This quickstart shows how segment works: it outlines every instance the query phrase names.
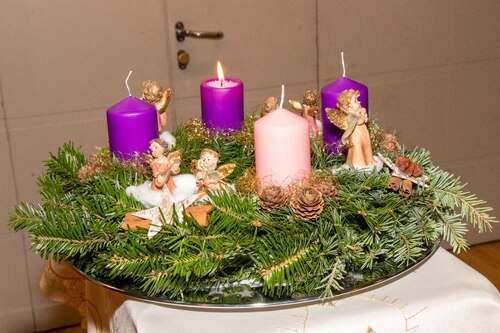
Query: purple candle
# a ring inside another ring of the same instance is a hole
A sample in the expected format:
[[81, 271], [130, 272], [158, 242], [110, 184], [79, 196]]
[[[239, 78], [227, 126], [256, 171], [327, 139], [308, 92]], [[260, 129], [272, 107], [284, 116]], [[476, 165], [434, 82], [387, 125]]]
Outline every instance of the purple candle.
[[345, 90], [351, 89], [358, 90], [360, 93], [359, 100], [362, 106], [368, 111], [368, 89], [365, 85], [345, 77], [345, 65], [342, 51], [341, 55], [342, 57], [343, 75], [344, 76], [327, 85], [321, 89], [321, 109], [323, 128], [323, 141], [329, 153], [339, 154], [342, 153], [339, 148], [343, 131], [332, 123], [329, 120], [326, 113], [325, 108], [337, 108], [337, 101], [339, 94]]
[[157, 112], [155, 107], [133, 96], [128, 96], [107, 110], [107, 121], [110, 151], [117, 157], [128, 160], [139, 154], [146, 153], [149, 148], [149, 141], [158, 137], [157, 118]]
[[226, 131], [241, 130], [244, 119], [244, 109], [243, 84], [241, 80], [234, 78], [224, 78], [220, 64], [218, 62], [219, 77], [205, 80], [201, 82], [200, 87], [201, 106], [202, 120], [206, 128], [216, 131]]

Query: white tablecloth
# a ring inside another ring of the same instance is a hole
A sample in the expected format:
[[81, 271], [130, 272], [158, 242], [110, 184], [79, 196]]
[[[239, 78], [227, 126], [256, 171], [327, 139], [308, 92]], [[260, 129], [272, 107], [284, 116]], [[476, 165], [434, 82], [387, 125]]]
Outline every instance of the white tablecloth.
[[443, 249], [440, 248], [429, 261], [415, 271], [392, 283], [365, 293], [323, 304], [268, 311], [246, 312], [206, 312], [180, 309], [138, 301], [87, 282], [87, 297], [89, 305], [88, 332], [177, 332], [215, 332], [219, 333], [230, 332], [244, 333], [249, 332], [302, 332], [306, 333], [321, 332], [427, 332], [500, 332], [500, 293], [487, 279]]

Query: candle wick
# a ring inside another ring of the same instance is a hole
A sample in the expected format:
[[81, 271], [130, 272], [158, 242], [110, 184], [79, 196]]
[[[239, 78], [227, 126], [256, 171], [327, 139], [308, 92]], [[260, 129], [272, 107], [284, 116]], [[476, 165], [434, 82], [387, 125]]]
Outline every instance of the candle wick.
[[128, 80], [132, 73], [132, 70], [130, 70], [126, 78], [125, 82], [129, 95], [130, 98], [131, 94], [130, 88], [128, 84]]
[[220, 86], [223, 87], [223, 80], [220, 80]]
[[344, 58], [344, 53], [342, 50], [341, 55], [341, 59], [343, 71], [343, 77], [347, 76], [346, 75], [346, 72]]
[[279, 108], [281, 109], [283, 107], [284, 95], [284, 84], [282, 84], [281, 87], [282, 88], [281, 91], [282, 89], [281, 94], [281, 99]]

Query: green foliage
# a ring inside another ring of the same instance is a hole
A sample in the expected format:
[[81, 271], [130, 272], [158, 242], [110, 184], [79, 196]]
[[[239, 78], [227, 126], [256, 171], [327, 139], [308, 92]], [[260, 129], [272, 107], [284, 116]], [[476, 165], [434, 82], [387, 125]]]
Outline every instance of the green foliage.
[[[458, 179], [432, 165], [428, 150], [402, 148], [401, 153], [421, 165], [429, 179], [428, 186], [414, 187], [414, 194], [408, 199], [385, 188], [391, 173], [386, 167], [379, 173], [363, 173], [344, 170], [336, 175], [337, 198], [326, 199], [322, 216], [314, 221], [304, 221], [294, 216], [289, 206], [268, 212], [259, 207], [255, 196], [239, 196], [230, 191], [209, 194], [208, 200], [214, 207], [209, 216], [209, 227], [200, 227], [192, 217], [185, 215], [182, 223], [177, 218], [173, 224], [165, 225], [155, 237], [148, 239], [146, 230], [122, 231], [120, 225], [125, 213], [143, 209], [143, 205], [124, 193], [127, 186], [141, 183], [149, 177], [127, 164], [114, 159], [109, 170], [93, 174], [84, 181], [79, 180], [78, 171], [86, 162], [82, 152], [70, 143], [64, 145], [46, 162], [47, 171], [39, 177], [38, 182], [43, 201], [39, 204], [20, 203], [10, 218], [10, 227], [16, 231], [26, 230], [31, 240], [33, 250], [45, 258], [51, 256], [67, 260], [90, 276], [116, 285], [131, 284], [145, 294], [177, 300], [218, 300], [218, 290], [231, 297], [246, 287], [238, 283], [246, 279], [260, 287], [264, 295], [277, 298], [296, 297], [303, 295], [329, 297], [342, 290], [393, 274], [419, 260], [443, 237], [458, 251], [468, 248], [464, 237], [468, 223], [482, 231], [490, 230], [496, 219], [488, 214], [491, 209], [473, 195], [463, 190], [464, 186]], [[237, 163], [237, 168], [229, 178], [229, 182], [237, 180], [246, 169], [254, 166], [253, 140], [251, 128], [255, 119], [251, 118], [246, 122], [244, 131], [232, 134], [194, 134], [200, 127], [181, 128], [175, 132], [178, 148], [184, 148], [182, 172], [188, 173], [191, 160], [198, 159], [202, 148], [210, 148], [220, 152], [220, 163]], [[328, 155], [319, 141], [311, 140], [312, 165], [314, 169], [326, 171], [337, 168], [343, 163], [342, 157]]]
[[220, 155], [219, 164], [236, 163], [236, 168], [230, 176], [226, 179], [231, 182], [239, 177], [244, 170], [253, 166], [254, 160], [253, 137], [253, 125], [255, 118], [251, 116], [246, 118], [243, 130], [241, 132], [229, 133], [209, 133], [205, 130], [201, 128], [201, 122], [196, 122], [196, 120], [192, 120], [180, 127], [173, 133], [176, 138], [176, 146], [185, 148], [182, 156], [181, 173], [190, 173], [190, 167], [191, 161], [199, 159], [201, 151], [206, 148], [217, 151]]

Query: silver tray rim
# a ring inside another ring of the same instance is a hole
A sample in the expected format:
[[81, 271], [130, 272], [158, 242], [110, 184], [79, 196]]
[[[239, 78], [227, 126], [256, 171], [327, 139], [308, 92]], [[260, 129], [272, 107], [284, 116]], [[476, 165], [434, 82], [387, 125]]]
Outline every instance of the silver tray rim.
[[356, 295], [375, 289], [394, 282], [414, 271], [427, 262], [436, 252], [439, 249], [442, 238], [439, 238], [433, 246], [428, 249], [426, 253], [421, 258], [395, 274], [377, 279], [365, 285], [349, 288], [331, 297], [322, 298], [316, 297], [306, 297], [294, 299], [280, 300], [269, 302], [243, 303], [237, 303], [233, 304], [227, 303], [201, 303], [170, 300], [165, 298], [153, 297], [132, 292], [117, 287], [103, 282], [87, 275], [76, 267], [73, 267], [79, 274], [93, 283], [99, 286], [126, 296], [131, 299], [151, 304], [183, 310], [210, 312], [238, 312], [267, 311], [278, 310], [326, 303]]

